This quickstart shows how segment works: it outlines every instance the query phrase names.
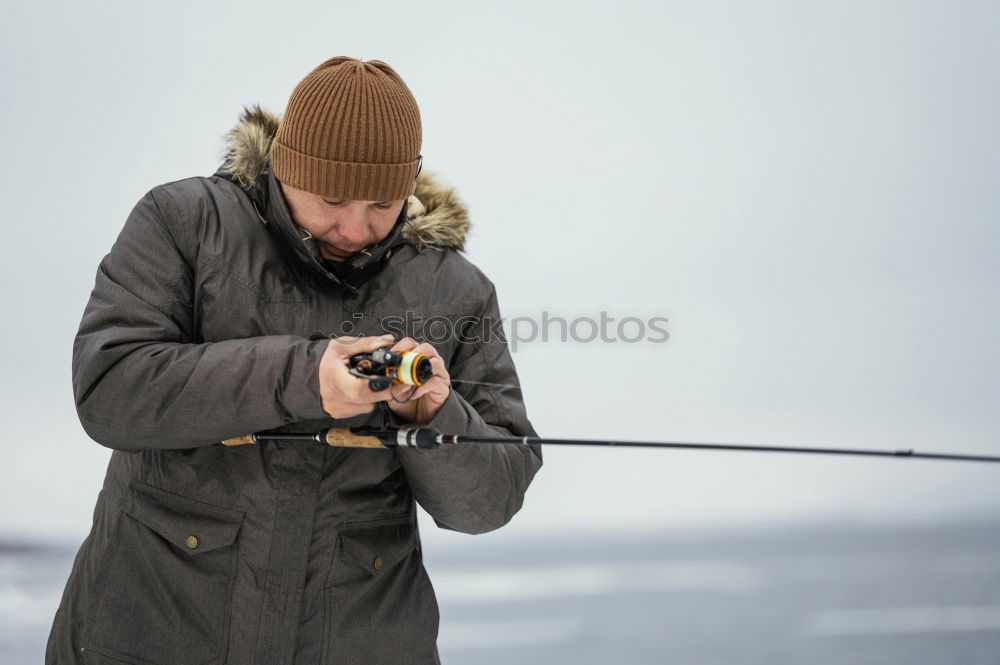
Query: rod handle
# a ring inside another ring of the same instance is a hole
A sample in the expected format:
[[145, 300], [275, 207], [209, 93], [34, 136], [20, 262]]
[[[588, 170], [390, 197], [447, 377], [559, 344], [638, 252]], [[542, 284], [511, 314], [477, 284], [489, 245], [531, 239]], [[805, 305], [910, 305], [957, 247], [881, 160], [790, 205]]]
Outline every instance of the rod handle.
[[[321, 433], [321, 440], [330, 446], [341, 447], [372, 448], [385, 448], [390, 447], [374, 436], [353, 434], [350, 429], [342, 428], [332, 428]], [[259, 441], [256, 434], [248, 434], [231, 438], [221, 441], [221, 445], [228, 446], [253, 445]]]
[[248, 434], [227, 439], [222, 441], [222, 445], [229, 446], [234, 446], [252, 444], [256, 443], [256, 441], [253, 434]]
[[332, 428], [327, 430], [323, 438], [328, 445], [339, 447], [374, 448], [389, 448], [380, 439], [374, 436], [362, 435], [355, 434], [348, 429], [342, 428]]

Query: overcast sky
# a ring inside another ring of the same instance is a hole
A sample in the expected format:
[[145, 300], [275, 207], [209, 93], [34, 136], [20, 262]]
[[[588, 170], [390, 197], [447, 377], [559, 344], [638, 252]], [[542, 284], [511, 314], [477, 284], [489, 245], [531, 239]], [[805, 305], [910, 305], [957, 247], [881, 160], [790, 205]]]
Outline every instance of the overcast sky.
[[[97, 269], [136, 201], [153, 185], [216, 170], [223, 136], [251, 102], [280, 113], [297, 81], [332, 55], [385, 60], [403, 76], [421, 106], [425, 165], [460, 190], [474, 223], [468, 255], [496, 284], [505, 317], [666, 317], [667, 342], [522, 342], [514, 353], [531, 419], [540, 435], [803, 445], [867, 446], [1000, 454], [1000, 263], [997, 259], [1000, 211], [1000, 5], [993, 2], [757, 2], [402, 3], [189, 3], [15, 4], [0, 25], [4, 261], [0, 265], [6, 314], [0, 336], [3, 463], [0, 467], [0, 532], [78, 541], [86, 535], [111, 451], [88, 439], [75, 416], [70, 377], [72, 342]], [[1000, 512], [1000, 466], [903, 460], [550, 447], [521, 513], [494, 538], [570, 529], [714, 527], [791, 520], [951, 519]], [[454, 544], [466, 537], [439, 530], [422, 514], [423, 538]]]

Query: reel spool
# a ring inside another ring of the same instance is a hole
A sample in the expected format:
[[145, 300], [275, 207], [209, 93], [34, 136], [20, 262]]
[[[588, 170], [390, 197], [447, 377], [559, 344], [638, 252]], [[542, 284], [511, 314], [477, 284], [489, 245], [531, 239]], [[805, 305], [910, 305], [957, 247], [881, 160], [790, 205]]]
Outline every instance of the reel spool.
[[398, 353], [384, 348], [368, 353], [356, 354], [350, 358], [348, 370], [354, 376], [368, 380], [370, 389], [374, 391], [381, 391], [393, 384], [420, 386], [432, 377], [433, 372], [429, 358], [421, 353], [410, 352]]

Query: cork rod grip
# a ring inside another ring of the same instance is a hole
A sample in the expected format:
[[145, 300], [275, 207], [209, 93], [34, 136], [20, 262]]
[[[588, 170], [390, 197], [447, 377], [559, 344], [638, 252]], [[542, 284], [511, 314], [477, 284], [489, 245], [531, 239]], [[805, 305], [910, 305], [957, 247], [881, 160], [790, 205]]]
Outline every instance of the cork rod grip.
[[348, 429], [329, 429], [325, 437], [327, 443], [332, 446], [343, 447], [378, 448], [389, 448], [381, 440], [374, 436], [365, 436], [354, 434]]
[[256, 443], [253, 434], [246, 434], [248, 435], [239, 436], [224, 440], [221, 443], [226, 446], [236, 446]]

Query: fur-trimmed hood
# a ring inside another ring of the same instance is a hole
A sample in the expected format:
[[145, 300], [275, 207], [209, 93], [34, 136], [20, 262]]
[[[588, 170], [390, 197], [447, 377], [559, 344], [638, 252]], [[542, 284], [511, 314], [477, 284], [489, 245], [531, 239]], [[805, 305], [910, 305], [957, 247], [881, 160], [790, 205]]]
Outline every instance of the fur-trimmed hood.
[[[402, 239], [419, 250], [430, 248], [451, 248], [463, 252], [470, 224], [468, 209], [454, 188], [444, 183], [440, 176], [425, 169], [418, 174], [414, 193], [408, 200], [407, 221], [401, 231]], [[280, 116], [255, 105], [244, 107], [236, 126], [224, 136], [223, 165], [218, 171], [227, 174], [242, 187], [249, 187], [255, 184], [269, 166], [271, 144], [280, 124]]]

